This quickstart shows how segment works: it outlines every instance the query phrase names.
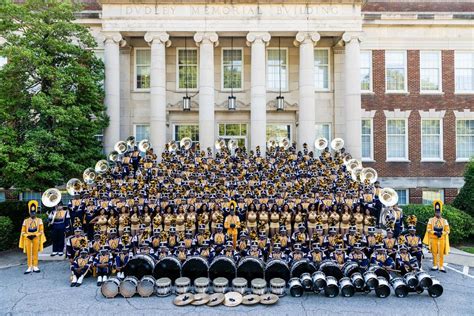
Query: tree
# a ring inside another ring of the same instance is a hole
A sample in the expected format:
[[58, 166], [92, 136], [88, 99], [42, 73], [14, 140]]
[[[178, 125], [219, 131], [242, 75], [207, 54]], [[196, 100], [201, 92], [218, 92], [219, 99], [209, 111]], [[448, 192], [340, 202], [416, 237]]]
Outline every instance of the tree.
[[13, 187], [19, 190], [43, 190], [49, 187], [65, 183], [69, 178], [80, 176], [85, 168], [91, 166], [103, 156], [100, 142], [95, 135], [102, 134], [103, 129], [108, 125], [108, 118], [105, 113], [103, 84], [104, 74], [104, 63], [95, 56], [93, 49], [97, 44], [87, 28], [74, 22], [74, 14], [79, 8], [71, 1], [49, 0], [27, 0], [22, 4], [7, 3], [0, 7], [0, 36], [6, 41], [0, 48], [0, 56], [7, 57], [7, 63], [0, 71], [0, 186], [8, 189]]
[[453, 203], [453, 206], [460, 209], [464, 211], [474, 217], [474, 159], [471, 159], [469, 163], [466, 166], [464, 177], [465, 183], [458, 194]]

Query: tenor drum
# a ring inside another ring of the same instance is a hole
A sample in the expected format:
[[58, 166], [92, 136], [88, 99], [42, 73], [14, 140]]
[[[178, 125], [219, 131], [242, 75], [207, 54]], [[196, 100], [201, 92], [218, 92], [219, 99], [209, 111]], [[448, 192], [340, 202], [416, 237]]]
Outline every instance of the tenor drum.
[[147, 254], [137, 254], [128, 262], [124, 268], [124, 272], [125, 276], [133, 276], [139, 279], [146, 275], [152, 275], [155, 267], [155, 259], [151, 255]]
[[264, 264], [262, 260], [256, 258], [250, 257], [245, 257], [239, 261], [237, 269], [237, 276], [245, 278], [249, 282], [256, 278], [264, 278]]
[[232, 281], [232, 285], [233, 291], [237, 292], [243, 295], [244, 295], [247, 290], [248, 285], [248, 281], [244, 278], [238, 277], [239, 278], [234, 278]]
[[350, 297], [354, 296], [355, 292], [355, 288], [351, 281], [349, 277], [344, 277], [339, 280], [339, 284], [340, 292], [343, 297]]
[[409, 291], [408, 286], [407, 286], [402, 278], [396, 277], [398, 278], [393, 278], [390, 282], [391, 285], [394, 290], [396, 296], [400, 298], [403, 298], [407, 296]]
[[320, 266], [319, 270], [323, 272], [324, 272], [327, 277], [331, 276], [339, 280], [344, 276], [343, 273], [339, 267], [336, 263], [329, 259], [325, 259], [327, 260], [323, 260]]
[[431, 287], [433, 283], [431, 276], [427, 273], [423, 271], [421, 271], [416, 273], [416, 276], [420, 287], [424, 289], [427, 289]]
[[342, 271], [344, 275], [345, 276], [350, 278], [351, 277], [353, 273], [360, 272], [359, 266], [356, 262], [350, 261], [348, 262], [346, 262], [343, 266]]
[[154, 289], [156, 280], [151, 276], [144, 276], [140, 281], [140, 282], [137, 287], [137, 291], [140, 296], [143, 297], [147, 297], [151, 296], [154, 292]]
[[157, 280], [156, 279], [155, 286], [156, 295], [162, 297], [169, 296], [171, 293], [171, 279], [169, 278], [164, 277]]
[[377, 275], [372, 271], [366, 271], [363, 275], [365, 283], [370, 290], [377, 288], [378, 284], [378, 282]]
[[236, 275], [237, 270], [235, 262], [233, 259], [225, 256], [217, 256], [212, 262], [209, 267], [209, 278], [212, 280], [219, 277], [223, 277], [230, 281], [234, 279]]
[[285, 290], [286, 286], [286, 282], [284, 279], [280, 278], [274, 278], [270, 280], [270, 289], [271, 293], [280, 296], [280, 297], [283, 296], [286, 294]]
[[136, 294], [137, 286], [139, 282], [138, 278], [134, 276], [127, 276], [121, 283], [119, 289], [120, 293], [123, 297], [128, 298], [132, 297]]
[[412, 272], [411, 272], [404, 274], [403, 279], [404, 281], [407, 286], [412, 289], [416, 288], [418, 285], [418, 280], [416, 276], [416, 273]]
[[207, 293], [209, 289], [209, 283], [210, 283], [209, 279], [204, 277], [199, 277], [201, 278], [197, 278], [194, 282], [194, 287], [195, 293], [201, 293], [199, 294]]
[[339, 288], [338, 285], [337, 280], [335, 277], [331, 276], [327, 276], [326, 279], [326, 287], [324, 288], [324, 292], [326, 297], [334, 297], [338, 296], [339, 292]]
[[252, 293], [258, 295], [262, 295], [266, 293], [266, 288], [267, 284], [265, 280], [262, 278], [256, 278], [251, 281], [251, 287]]
[[268, 262], [267, 263], [265, 269], [265, 279], [268, 283], [271, 279], [277, 278], [281, 278], [286, 282], [288, 282], [290, 278], [290, 270], [287, 263], [285, 261], [278, 259], [274, 259]]
[[374, 265], [369, 267], [368, 271], [370, 271], [374, 272], [377, 276], [378, 277], [382, 277], [386, 279], [388, 283], [389, 279], [390, 281], [390, 276], [389, 272], [385, 269], [377, 265]]
[[365, 284], [364, 279], [360, 272], [356, 272], [352, 274], [350, 278], [352, 283], [357, 290], [361, 290], [364, 288]]
[[384, 277], [380, 276], [377, 277], [378, 281], [378, 285], [375, 289], [375, 293], [377, 297], [381, 298], [385, 298], [389, 296], [390, 294], [390, 287], [388, 281]]
[[106, 280], [106, 281], [102, 283], [101, 288], [101, 292], [104, 297], [108, 298], [112, 298], [116, 297], [119, 292], [120, 283], [121, 283], [119, 279], [116, 277], [111, 277]]
[[313, 284], [311, 276], [309, 273], [306, 272], [302, 274], [300, 278], [300, 281], [306, 291], [311, 291], [312, 289]]
[[226, 293], [226, 290], [229, 284], [229, 280], [223, 277], [219, 277], [213, 280], [213, 289], [214, 293]]
[[294, 277], [289, 280], [289, 291], [291, 296], [296, 297], [300, 297], [303, 295], [304, 291], [303, 286], [302, 286], [299, 278], [298, 277]]
[[153, 272], [153, 276], [157, 279], [163, 278], [165, 277], [169, 278], [173, 282], [181, 276], [181, 263], [177, 258], [173, 256], [169, 256], [158, 260], [156, 264]]
[[317, 292], [318, 293], [326, 287], [326, 277], [323, 271], [317, 271], [312, 274], [313, 291]]
[[190, 291], [191, 281], [188, 277], [181, 277], [175, 280], [175, 290], [177, 295], [188, 293]]
[[193, 256], [188, 258], [187, 258], [183, 265], [182, 266], [182, 275], [183, 277], [187, 277], [192, 281], [200, 277], [208, 277], [208, 269], [209, 269], [207, 261], [202, 257], [200, 256]]
[[295, 277], [300, 278], [303, 273], [309, 273], [310, 275], [316, 271], [316, 269], [312, 263], [307, 259], [301, 259], [301, 260], [294, 262], [291, 266], [290, 272], [291, 278]]
[[443, 288], [438, 279], [432, 278], [432, 285], [428, 288], [428, 292], [431, 297], [436, 298], [442, 295], [443, 293]]

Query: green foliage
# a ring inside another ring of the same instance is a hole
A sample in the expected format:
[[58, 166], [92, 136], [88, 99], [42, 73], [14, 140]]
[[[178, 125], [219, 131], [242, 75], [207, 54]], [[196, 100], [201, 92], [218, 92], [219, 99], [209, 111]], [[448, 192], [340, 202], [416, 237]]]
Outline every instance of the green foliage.
[[8, 201], [8, 200], [0, 203], [0, 216], [4, 216], [10, 218], [12, 222], [14, 231], [19, 233], [24, 219], [29, 216], [27, 202], [25, 201]]
[[[447, 219], [450, 226], [450, 241], [453, 245], [461, 242], [470, 236], [474, 234], [474, 218], [468, 214], [450, 205], [444, 205], [442, 216]], [[403, 210], [405, 219], [410, 215], [416, 215], [418, 220], [417, 227], [417, 232], [422, 238], [424, 235], [426, 230], [426, 226], [429, 219], [434, 216], [434, 210], [432, 205], [425, 205], [411, 204], [403, 207]]]
[[465, 184], [464, 185], [455, 199], [452, 205], [464, 211], [474, 217], [474, 159], [471, 159], [469, 163], [466, 165], [466, 169], [464, 175]]
[[0, 71], [0, 138], [2, 142], [0, 149], [0, 187], [10, 188], [38, 190], [64, 183], [71, 177], [75, 177], [102, 157], [101, 144], [93, 135], [101, 134], [108, 122], [103, 101], [104, 93], [102, 85], [104, 74], [103, 62], [95, 56], [93, 49], [96, 43], [86, 27], [73, 22], [77, 7], [70, 1], [48, 0], [28, 0], [19, 5], [8, 2], [0, 7], [0, 37], [6, 38], [6, 43], [0, 47], [0, 56], [6, 57], [8, 62]]
[[14, 239], [15, 241], [14, 236], [16, 236], [16, 234], [14, 234], [13, 225], [11, 219], [5, 216], [0, 216], [0, 251], [1, 251], [13, 248]]

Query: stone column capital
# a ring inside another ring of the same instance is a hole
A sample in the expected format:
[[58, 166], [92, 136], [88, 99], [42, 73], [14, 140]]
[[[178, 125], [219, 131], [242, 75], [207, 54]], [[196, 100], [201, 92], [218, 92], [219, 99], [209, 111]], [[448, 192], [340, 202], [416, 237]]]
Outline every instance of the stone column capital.
[[346, 44], [352, 41], [353, 40], [357, 40], [360, 42], [362, 42], [365, 38], [365, 33], [363, 32], [346, 32], [342, 35], [342, 39]]
[[104, 31], [100, 33], [99, 38], [101, 40], [105, 43], [112, 43], [117, 44], [121, 47], [125, 47], [127, 43], [123, 38], [120, 32], [114, 32]]
[[266, 32], [249, 32], [246, 37], [247, 41], [247, 45], [250, 46], [254, 43], [263, 43], [266, 45], [268, 45], [271, 38], [271, 37], [270, 33]]
[[145, 41], [151, 46], [153, 43], [157, 43], [166, 45], [166, 47], [170, 47], [171, 43], [169, 39], [169, 34], [166, 32], [147, 32], [144, 37]]
[[309, 32], [303, 31], [305, 32], [299, 32], [297, 33], [295, 38], [294, 45], [298, 47], [300, 45], [304, 43], [312, 43], [313, 47], [319, 41], [321, 37], [319, 33], [317, 32]]
[[219, 38], [216, 32], [198, 32], [194, 34], [194, 39], [195, 41], [197, 46], [201, 45], [202, 44], [213, 44], [216, 48], [219, 44], [218, 38], [219, 40]]

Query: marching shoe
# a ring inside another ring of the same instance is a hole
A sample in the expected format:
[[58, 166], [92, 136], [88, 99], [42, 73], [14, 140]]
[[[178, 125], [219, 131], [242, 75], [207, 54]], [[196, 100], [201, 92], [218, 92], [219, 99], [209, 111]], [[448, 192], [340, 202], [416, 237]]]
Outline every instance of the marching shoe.
[[72, 281], [70, 287], [73, 287], [77, 285], [77, 278], [75, 275], [72, 277]]
[[107, 280], [108, 277], [107, 276], [103, 276], [102, 282], [108, 281]]
[[101, 286], [102, 282], [102, 276], [100, 276], [98, 277], [97, 286]]
[[23, 273], [26, 274], [30, 274], [32, 271], [32, 267], [28, 267], [28, 269]]
[[83, 276], [79, 277], [79, 278], [77, 282], [76, 287], [77, 287], [81, 286], [84, 278], [84, 276]]
[[58, 255], [60, 256], [64, 256], [64, 253], [63, 252], [59, 252]]
[[53, 252], [49, 255], [52, 257], [56, 256], [57, 254], [57, 252]]
[[443, 273], [447, 273], [447, 272], [444, 268], [440, 268], [439, 271]]
[[431, 269], [431, 271], [438, 271], [438, 267], [437, 266], [433, 266]]
[[39, 268], [35, 266], [33, 268], [33, 272], [38, 273], [40, 273], [41, 272]]

